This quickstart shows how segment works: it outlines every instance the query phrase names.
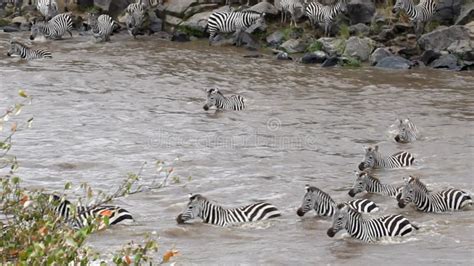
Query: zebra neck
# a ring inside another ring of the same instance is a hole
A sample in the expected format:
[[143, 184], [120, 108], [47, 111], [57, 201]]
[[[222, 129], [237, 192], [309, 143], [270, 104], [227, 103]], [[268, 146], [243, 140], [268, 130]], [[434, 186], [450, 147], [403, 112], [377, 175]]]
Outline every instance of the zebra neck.
[[327, 216], [331, 216], [335, 213], [337, 204], [330, 198], [326, 199], [322, 198], [318, 200], [317, 200], [315, 204], [314, 209], [317, 213], [319, 215]]
[[225, 108], [228, 104], [229, 106], [230, 100], [230, 99], [224, 96], [222, 96], [216, 99], [216, 107], [221, 108]]
[[432, 201], [433, 203], [432, 195], [428, 193], [424, 192], [418, 192], [415, 196], [413, 200], [413, 202], [417, 207], [418, 209], [422, 210], [426, 210], [426, 211], [430, 210], [433, 206]]
[[[208, 223], [216, 225], [219, 224], [217, 223], [223, 220], [220, 220], [228, 215], [224, 215], [229, 211], [227, 210], [221, 206], [212, 203], [208, 201], [204, 203], [204, 207], [200, 214], [200, 217], [205, 221], [203, 222]], [[224, 226], [227, 222], [223, 224]]]
[[409, 0], [405, 2], [404, 8], [407, 15], [412, 19], [416, 17], [416, 7], [413, 2], [412, 0]]
[[362, 231], [363, 224], [364, 222], [362, 218], [361, 214], [355, 211], [349, 210], [347, 223], [346, 224], [345, 228], [347, 231], [351, 236], [355, 236], [359, 235]]

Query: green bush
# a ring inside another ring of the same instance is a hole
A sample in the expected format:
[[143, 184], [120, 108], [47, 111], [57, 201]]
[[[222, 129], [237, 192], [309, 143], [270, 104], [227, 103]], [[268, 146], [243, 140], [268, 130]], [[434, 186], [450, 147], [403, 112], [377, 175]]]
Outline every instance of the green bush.
[[339, 26], [339, 33], [338, 37], [342, 39], [347, 40], [350, 36], [349, 26], [347, 24], [343, 23]]
[[323, 47], [323, 44], [322, 43], [318, 41], [315, 41], [313, 42], [306, 48], [306, 52], [310, 52], [321, 51]]
[[343, 64], [341, 64], [345, 67], [361, 67], [361, 65], [362, 65], [360, 60], [356, 58], [352, 57], [347, 57], [342, 60]]

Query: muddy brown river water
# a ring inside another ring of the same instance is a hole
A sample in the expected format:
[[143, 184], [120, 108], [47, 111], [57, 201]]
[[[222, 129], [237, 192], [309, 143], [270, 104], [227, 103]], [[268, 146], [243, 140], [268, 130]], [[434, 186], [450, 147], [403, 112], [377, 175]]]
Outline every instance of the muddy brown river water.
[[[418, 163], [409, 169], [376, 172], [385, 183], [402, 183], [402, 176], [419, 175], [432, 190], [455, 186], [473, 192], [474, 118], [474, 78], [472, 72], [455, 72], [427, 70], [391, 71], [368, 68], [349, 69], [343, 68], [322, 69], [316, 66], [276, 61], [270, 54], [260, 58], [244, 58], [246, 51], [235, 48], [208, 47], [207, 42], [173, 43], [146, 36], [134, 40], [125, 35], [112, 36], [113, 43], [93, 44], [85, 37], [37, 44], [52, 51], [53, 60], [25, 62], [5, 56], [9, 35], [0, 32], [0, 105], [3, 109], [14, 100], [20, 88], [34, 97], [33, 104], [24, 110], [23, 117], [35, 116], [33, 128], [15, 134], [13, 153], [18, 157], [20, 164], [19, 174], [28, 187], [62, 190], [65, 182], [70, 181], [77, 187], [84, 181], [98, 189], [107, 190], [117, 185], [128, 172], [136, 172], [145, 160], [149, 162], [142, 173], [146, 179], [156, 176], [153, 160], [167, 161], [180, 178], [180, 183], [171, 182], [163, 189], [129, 196], [114, 202], [133, 213], [137, 221], [132, 226], [117, 226], [93, 235], [89, 244], [107, 254], [133, 239], [141, 239], [145, 232], [156, 232], [162, 251], [174, 245], [182, 254], [173, 260], [180, 265], [246, 264], [283, 265], [402, 265], [474, 265], [474, 211], [440, 214], [423, 214], [411, 208], [399, 209], [394, 199], [378, 196], [362, 195], [379, 203], [381, 210], [377, 215], [401, 213], [421, 227], [420, 232], [406, 238], [367, 244], [351, 240], [341, 232], [333, 240], [325, 234], [331, 223], [330, 219], [316, 218], [309, 212], [303, 219], [295, 215], [301, 203], [305, 184], [314, 185], [329, 193], [337, 202], [349, 199], [347, 193], [353, 182], [355, 169], [362, 159], [365, 145], [378, 144], [384, 154], [406, 149], [416, 155]], [[187, 204], [188, 193], [200, 193], [225, 206], [239, 206], [258, 200], [269, 201], [281, 209], [283, 216], [275, 220], [224, 228], [197, 223], [190, 225], [176, 225], [175, 218]], [[205, 99], [204, 88], [218, 87], [226, 94], [240, 94], [246, 98], [247, 110], [239, 112], [206, 112], [202, 109]], [[408, 116], [416, 122], [423, 138], [412, 144], [397, 144], [391, 140], [389, 128], [397, 118]]]

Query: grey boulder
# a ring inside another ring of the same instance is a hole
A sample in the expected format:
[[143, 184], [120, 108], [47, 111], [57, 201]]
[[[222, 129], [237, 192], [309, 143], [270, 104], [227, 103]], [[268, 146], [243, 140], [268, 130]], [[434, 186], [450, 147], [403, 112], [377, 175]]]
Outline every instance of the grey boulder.
[[392, 53], [385, 48], [378, 48], [370, 55], [369, 60], [369, 61], [371, 65], [375, 65], [384, 58], [387, 57], [392, 56]]
[[376, 67], [380, 68], [399, 69], [409, 69], [412, 67], [413, 63], [410, 61], [406, 59], [399, 56], [390, 56], [382, 59], [376, 64]]
[[419, 38], [418, 43], [423, 50], [431, 50], [440, 51], [445, 50], [454, 42], [458, 40], [469, 40], [469, 31], [465, 26], [455, 25], [450, 27], [444, 27], [423, 35]]
[[455, 55], [449, 54], [445, 54], [447, 55], [443, 55], [439, 58], [433, 61], [430, 66], [434, 68], [446, 68], [452, 70], [460, 70], [460, 66], [458, 64], [458, 60]]
[[347, 40], [344, 52], [343, 54], [346, 56], [353, 57], [358, 59], [361, 61], [367, 61], [374, 47], [373, 41], [369, 38], [363, 37], [365, 38], [361, 38], [354, 36], [352, 36]]

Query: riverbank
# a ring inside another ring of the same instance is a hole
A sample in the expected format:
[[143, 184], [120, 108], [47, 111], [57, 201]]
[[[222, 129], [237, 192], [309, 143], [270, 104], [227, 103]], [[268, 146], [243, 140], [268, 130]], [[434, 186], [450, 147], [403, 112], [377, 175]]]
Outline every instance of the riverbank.
[[[241, 45], [246, 49], [254, 51], [251, 56], [257, 57], [262, 53], [271, 51], [276, 54], [277, 59], [289, 60], [293, 59], [303, 64], [321, 64], [324, 68], [339, 65], [357, 67], [363, 65], [370, 65], [383, 68], [403, 69], [420, 68], [444, 68], [452, 70], [465, 70], [474, 69], [473, 38], [474, 40], [473, 4], [469, 3], [463, 4], [459, 1], [448, 1], [442, 4], [432, 20], [425, 28], [426, 33], [417, 38], [413, 27], [404, 15], [394, 16], [391, 12], [391, 6], [380, 2], [350, 0], [348, 4], [348, 12], [340, 17], [333, 25], [332, 37], [322, 37], [322, 29], [313, 29], [300, 11], [297, 27], [289, 27], [289, 21], [285, 24], [280, 24], [279, 4], [277, 0], [274, 4], [262, 2], [249, 7], [238, 5], [232, 5], [233, 10], [251, 10], [266, 13], [267, 28], [265, 32], [243, 33], [238, 36], [226, 35], [213, 45]], [[229, 10], [229, 6], [221, 6], [221, 3], [211, 0], [171, 0], [161, 4], [155, 1], [147, 1], [149, 9], [145, 33], [157, 35], [161, 38], [183, 42], [209, 37], [205, 29], [208, 16], [216, 10]], [[87, 13], [92, 11], [110, 13], [121, 25], [118, 31], [125, 29], [123, 11], [130, 1], [78, 1], [79, 5], [70, 4], [66, 6], [63, 1], [58, 1], [60, 9], [72, 12], [76, 28], [79, 32], [86, 30]], [[12, 5], [7, 5], [1, 14], [0, 24], [4, 31], [12, 32], [19, 31], [28, 31], [32, 21], [39, 18], [39, 14], [31, 5], [23, 5], [21, 14], [15, 11]]]

